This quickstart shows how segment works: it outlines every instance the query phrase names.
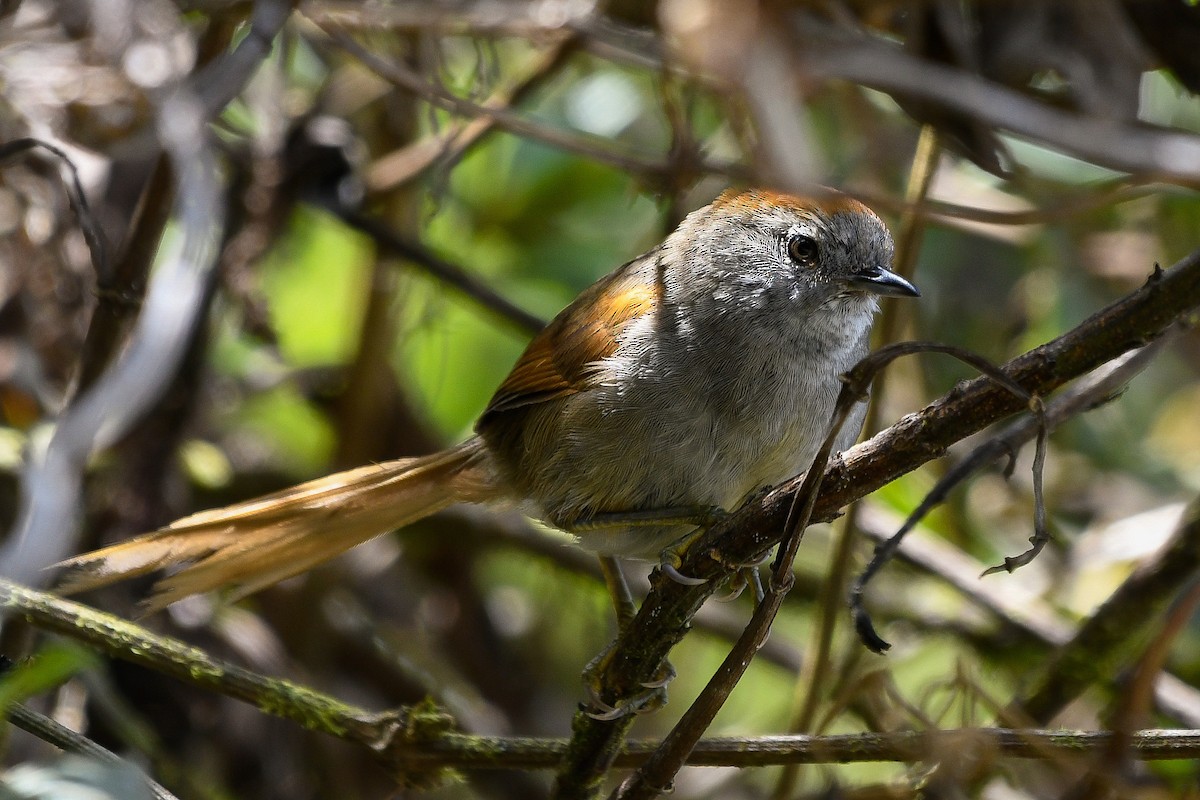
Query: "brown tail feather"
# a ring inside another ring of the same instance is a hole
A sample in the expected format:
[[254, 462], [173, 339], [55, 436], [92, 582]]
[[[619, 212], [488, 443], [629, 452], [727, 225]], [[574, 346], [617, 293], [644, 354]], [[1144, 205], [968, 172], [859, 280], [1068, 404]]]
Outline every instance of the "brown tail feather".
[[79, 592], [186, 562], [187, 567], [159, 581], [144, 607], [148, 614], [186, 596], [225, 586], [236, 586], [239, 597], [304, 571], [368, 539], [424, 518], [457, 502], [482, 502], [496, 498], [497, 491], [483, 458], [482, 442], [475, 437], [457, 447], [424, 457], [397, 460], [341, 472], [250, 501], [189, 516], [159, 530], [60, 563], [69, 570], [58, 589], [64, 593]]

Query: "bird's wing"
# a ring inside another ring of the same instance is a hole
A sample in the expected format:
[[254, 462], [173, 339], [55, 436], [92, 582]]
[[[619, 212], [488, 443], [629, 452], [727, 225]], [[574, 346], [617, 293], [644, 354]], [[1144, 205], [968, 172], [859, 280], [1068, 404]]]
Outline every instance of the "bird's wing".
[[632, 323], [654, 310], [660, 302], [662, 287], [658, 274], [659, 250], [654, 250], [626, 264], [585, 291], [533, 339], [508, 376], [498, 389], [480, 418], [477, 429], [482, 431], [498, 414], [582, 391], [588, 388], [589, 367], [616, 351], [621, 333]]

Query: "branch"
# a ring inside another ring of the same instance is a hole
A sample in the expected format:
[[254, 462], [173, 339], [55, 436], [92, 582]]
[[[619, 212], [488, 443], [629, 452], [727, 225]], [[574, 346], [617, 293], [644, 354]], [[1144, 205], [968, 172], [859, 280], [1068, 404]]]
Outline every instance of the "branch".
[[[561, 738], [475, 736], [451, 730], [452, 721], [430, 706], [380, 713], [370, 712], [284, 680], [267, 677], [214, 658], [178, 640], [155, 635], [137, 625], [77, 603], [0, 580], [0, 608], [39, 627], [81, 640], [108, 654], [175, 677], [187, 683], [253, 704], [262, 712], [301, 723], [305, 728], [363, 745], [403, 772], [432, 772], [449, 768], [550, 769], [560, 764], [571, 743]], [[881, 761], [916, 762], [970, 746], [987, 753], [1012, 758], [1046, 759], [1104, 751], [1115, 740], [1112, 732], [1054, 730], [962, 729], [812, 736], [800, 735], [713, 738], [699, 742], [687, 762], [698, 766], [754, 766]], [[1200, 730], [1147, 730], [1134, 733], [1129, 741], [1130, 753], [1141, 760], [1200, 758]], [[88, 747], [87, 740], [50, 731], [33, 715], [16, 711], [13, 722], [68, 747]], [[652, 740], [630, 741], [614, 759], [615, 767], [633, 767], [642, 763], [661, 743]]]
[[415, 265], [431, 276], [528, 334], [535, 334], [544, 327], [545, 321], [510, 301], [463, 267], [440, 257], [418, 242], [408, 240], [380, 219], [339, 204], [332, 209], [344, 223], [373, 239], [378, 247]]
[[[687, 759], [690, 766], [759, 767], [789, 764], [843, 764], [869, 762], [915, 762], [945, 758], [948, 752], [965, 759], [984, 753], [999, 757], [1046, 760], [1100, 753], [1117, 737], [1113, 732], [986, 728], [955, 729], [813, 736], [796, 734], [747, 738], [721, 737], [702, 740]], [[507, 769], [548, 769], [557, 766], [567, 747], [562, 738], [486, 737], [449, 733], [413, 749], [405, 760], [412, 768]], [[1200, 756], [1200, 730], [1144, 730], [1131, 737], [1131, 753], [1144, 761], [1195, 758]], [[615, 760], [614, 766], [626, 768], [639, 766], [660, 744], [654, 740], [630, 740]]]
[[1157, 631], [1157, 625], [1148, 622], [1159, 619], [1178, 591], [1200, 571], [1200, 500], [1195, 500], [1188, 507], [1178, 528], [1159, 555], [1134, 572], [1081, 626], [1075, 636], [1044, 662], [1045, 666], [1026, 691], [1013, 704], [1013, 711], [1037, 722], [1048, 722], [1085, 688], [1100, 679], [1111, 680], [1137, 654], [1141, 653], [1147, 639]]
[[1194, 134], [1068, 112], [1038, 101], [979, 76], [914, 56], [878, 36], [849, 35], [809, 15], [795, 20], [796, 37], [809, 46], [799, 49], [798, 64], [812, 77], [839, 78], [907, 98], [915, 98], [966, 114], [984, 124], [1008, 131], [1103, 166], [1192, 186], [1200, 182], [1200, 138]]
[[[685, 586], [654, 572], [651, 592], [632, 624], [622, 632], [596, 678], [604, 700], [628, 696], [653, 679], [664, 664], [672, 647], [685, 635], [691, 618], [724, 577], [724, 563], [750, 563], [778, 541], [800, 480], [795, 479], [753, 501], [711, 529], [689, 549], [679, 569], [685, 574], [708, 580], [700, 586]], [[826, 474], [812, 519], [831, 520], [839, 509], [942, 454], [950, 445], [1026, 407], [1024, 402], [988, 378], [978, 378], [958, 386], [947, 395], [834, 460]], [[1125, 296], [1064, 335], [1009, 362], [1003, 372], [1030, 393], [1042, 396], [1123, 353], [1160, 335], [1181, 316], [1200, 306], [1200, 249], [1168, 271], [1157, 270], [1142, 288]], [[633, 719], [595, 720], [580, 710], [574, 718], [572, 744], [558, 776], [557, 797], [591, 797], [619, 750]]]
[[[4, 714], [10, 723], [34, 736], [59, 748], [63, 751], [76, 754], [108, 764], [118, 764], [128, 766], [132, 764], [104, 747], [52, 719], [21, 704], [15, 704], [5, 709]], [[140, 775], [156, 800], [177, 800], [177, 798], [162, 786], [145, 775]]]
[[[496, 128], [572, 153], [580, 155], [653, 181], [661, 182], [670, 178], [675, 167], [671, 160], [648, 158], [631, 151], [621, 152], [614, 150], [607, 140], [599, 137], [570, 133], [530, 120], [506, 108], [485, 105], [452, 94], [426, 81], [422, 76], [400, 64], [375, 55], [344, 31], [328, 23], [316, 23], [333, 41], [384, 80], [411, 93], [432, 105], [460, 116], [490, 119]], [[722, 175], [739, 180], [748, 179], [747, 171], [737, 164], [708, 160], [696, 166], [705, 173]]]
[[392, 715], [371, 713], [285, 680], [266, 677], [232, 664], [215, 659], [198, 649], [176, 639], [155, 635], [135, 624], [71, 601], [0, 579], [0, 609], [37, 627], [55, 632], [89, 644], [111, 656], [178, 678], [190, 684], [250, 703], [266, 713], [294, 721], [309, 729], [373, 746], [387, 738], [395, 723]]

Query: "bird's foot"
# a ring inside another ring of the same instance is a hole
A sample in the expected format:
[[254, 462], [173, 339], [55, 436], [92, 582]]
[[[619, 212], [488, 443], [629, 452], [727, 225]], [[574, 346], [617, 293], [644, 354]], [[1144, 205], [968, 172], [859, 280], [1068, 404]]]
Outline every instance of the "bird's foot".
[[588, 708], [585, 712], [588, 716], [598, 720], [609, 721], [623, 718], [627, 716], [651, 713], [663, 707], [667, 701], [666, 687], [677, 674], [670, 662], [665, 662], [654, 679], [640, 684], [641, 690], [607, 703], [603, 698], [600, 678], [612, 657], [615, 640], [584, 668], [583, 679], [588, 698]]

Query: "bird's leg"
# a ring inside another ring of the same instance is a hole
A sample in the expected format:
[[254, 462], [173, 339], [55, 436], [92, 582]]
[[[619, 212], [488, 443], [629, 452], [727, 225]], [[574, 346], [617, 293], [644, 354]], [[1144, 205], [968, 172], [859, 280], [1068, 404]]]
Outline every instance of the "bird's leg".
[[665, 705], [667, 701], [666, 686], [676, 677], [676, 671], [669, 661], [665, 662], [654, 679], [641, 684], [642, 689], [631, 696], [618, 698], [612, 703], [606, 702], [601, 696], [602, 691], [601, 678], [613, 656], [618, 639], [614, 639], [594, 658], [584, 668], [582, 676], [591, 709], [585, 713], [598, 720], [614, 720], [630, 715], [636, 715], [653, 712]]
[[[583, 680], [588, 694], [590, 705], [596, 710], [588, 713], [595, 718], [605, 720], [615, 719], [630, 714], [648, 713], [661, 707], [666, 701], [665, 687], [675, 675], [674, 669], [668, 662], [655, 679], [642, 685], [646, 690], [613, 705], [601, 699], [600, 676], [606, 667], [616, 643], [615, 638], [605, 649], [587, 664], [583, 672]], [[631, 622], [637, 610], [630, 590], [617, 559], [611, 556], [601, 556], [599, 560], [604, 578], [617, 615], [618, 635], [625, 630]]]
[[731, 564], [724, 564], [731, 574], [729, 581], [729, 591], [726, 595], [715, 598], [718, 602], [730, 602], [738, 598], [748, 585], [753, 587], [756, 603], [761, 603], [765, 598], [765, 592], [759, 569], [771, 557], [769, 553], [753, 563]]
[[617, 619], [618, 632], [624, 631], [635, 615], [637, 610], [631, 591], [620, 566], [618, 559], [612, 556], [599, 556], [600, 567], [611, 599], [613, 603]]
[[[606, 512], [559, 526], [570, 532], [592, 531], [612, 527], [683, 525], [698, 526], [663, 551], [659, 568], [674, 580], [690, 585], [697, 585], [706, 581], [681, 575], [677, 567], [682, 561], [682, 553], [709, 526], [728, 515], [722, 508], [706, 507], [677, 507], [629, 512]], [[583, 678], [591, 706], [597, 710], [587, 712], [594, 718], [604, 720], [616, 719], [631, 714], [648, 713], [662, 707], [666, 701], [666, 687], [676, 675], [674, 667], [667, 661], [653, 680], [640, 684], [646, 690], [611, 704], [602, 700], [600, 679], [612, 656], [616, 643], [615, 639], [584, 668]], [[615, 558], [602, 556], [600, 560], [602, 572], [617, 614], [619, 631], [623, 632], [631, 621], [636, 611], [631, 593]]]

